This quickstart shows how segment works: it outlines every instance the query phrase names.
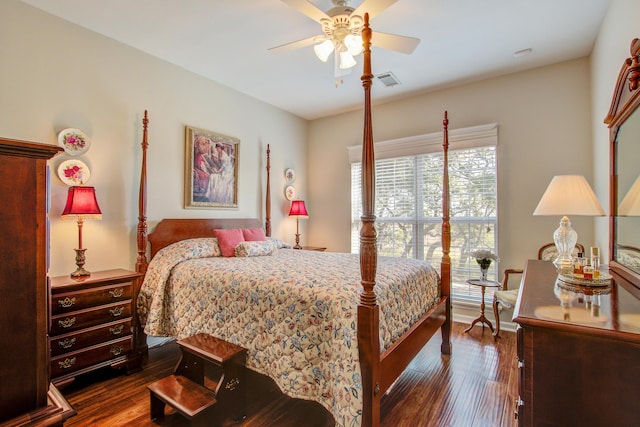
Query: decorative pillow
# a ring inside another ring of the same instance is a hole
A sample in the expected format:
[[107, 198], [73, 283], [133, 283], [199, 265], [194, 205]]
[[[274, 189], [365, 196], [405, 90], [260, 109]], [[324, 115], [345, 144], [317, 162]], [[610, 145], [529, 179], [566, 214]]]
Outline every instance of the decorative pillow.
[[272, 242], [264, 240], [266, 241], [245, 241], [238, 244], [235, 249], [235, 257], [245, 257], [264, 256], [271, 255], [276, 249]]
[[214, 233], [218, 241], [219, 246], [223, 257], [231, 257], [235, 256], [235, 249], [238, 244], [244, 241], [243, 233], [241, 229], [215, 229]]
[[266, 241], [267, 239], [264, 230], [261, 228], [251, 228], [247, 229], [242, 229], [243, 236], [245, 241]]
[[268, 238], [266, 239], [274, 244], [276, 248], [281, 249], [281, 248], [290, 249], [292, 248], [292, 245], [289, 244], [276, 238], [271, 237], [266, 237]]

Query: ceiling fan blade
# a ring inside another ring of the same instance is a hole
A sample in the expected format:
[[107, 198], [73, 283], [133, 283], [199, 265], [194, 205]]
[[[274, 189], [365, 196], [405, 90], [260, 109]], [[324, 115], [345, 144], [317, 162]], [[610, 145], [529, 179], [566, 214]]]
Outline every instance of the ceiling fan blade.
[[368, 12], [370, 20], [371, 19], [389, 7], [398, 0], [363, 0], [361, 4], [352, 12], [352, 15], [356, 15], [360, 16], [364, 18], [364, 14]]
[[330, 19], [330, 17], [323, 11], [307, 0], [281, 0], [289, 6], [295, 9], [317, 22], [320, 23], [322, 19]]
[[278, 54], [282, 54], [287, 53], [294, 50], [312, 45], [324, 39], [324, 37], [316, 35], [308, 38], [292, 42], [278, 46], [267, 49], [271, 52]]
[[371, 42], [375, 46], [407, 54], [411, 54], [420, 43], [420, 39], [416, 38], [385, 33], [377, 32], [373, 32]]

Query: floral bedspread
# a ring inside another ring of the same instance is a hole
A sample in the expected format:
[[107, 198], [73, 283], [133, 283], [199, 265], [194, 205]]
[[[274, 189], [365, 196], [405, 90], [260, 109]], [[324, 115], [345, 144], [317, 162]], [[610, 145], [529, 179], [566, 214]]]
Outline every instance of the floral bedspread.
[[[357, 341], [357, 306], [361, 291], [358, 255], [286, 249], [278, 249], [270, 256], [220, 258], [214, 239], [193, 239], [174, 244], [158, 252], [150, 264], [137, 302], [141, 321], [148, 335], [184, 338], [200, 332], [204, 332], [248, 348], [247, 366], [272, 378], [284, 393], [292, 397], [318, 401], [333, 414], [337, 426], [359, 426], [361, 422], [362, 388]], [[381, 309], [380, 322], [380, 338], [383, 349], [388, 347], [440, 299], [439, 276], [430, 265], [413, 259], [379, 257], [375, 289]]]

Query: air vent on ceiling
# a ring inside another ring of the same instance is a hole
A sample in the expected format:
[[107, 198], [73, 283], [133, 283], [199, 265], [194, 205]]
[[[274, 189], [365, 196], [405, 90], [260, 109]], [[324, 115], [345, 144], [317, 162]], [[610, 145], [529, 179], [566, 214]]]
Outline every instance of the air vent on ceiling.
[[388, 87], [393, 86], [400, 84], [399, 80], [396, 77], [392, 72], [386, 72], [379, 74], [376, 76], [384, 85]]

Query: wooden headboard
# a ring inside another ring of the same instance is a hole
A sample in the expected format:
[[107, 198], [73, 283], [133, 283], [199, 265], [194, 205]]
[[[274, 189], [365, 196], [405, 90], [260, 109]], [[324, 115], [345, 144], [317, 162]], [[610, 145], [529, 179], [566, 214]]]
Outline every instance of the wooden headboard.
[[171, 244], [186, 239], [204, 237], [214, 237], [213, 229], [220, 229], [249, 228], [262, 228], [263, 224], [257, 219], [240, 218], [212, 219], [165, 219], [159, 222], [152, 233], [149, 234], [148, 239], [150, 246], [150, 254], [152, 259], [158, 251]]

